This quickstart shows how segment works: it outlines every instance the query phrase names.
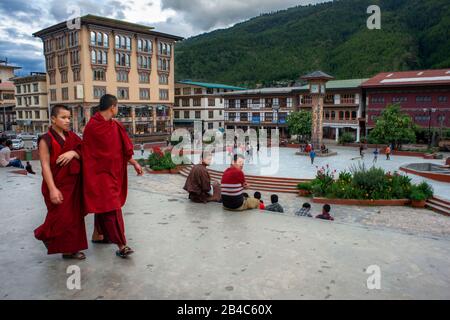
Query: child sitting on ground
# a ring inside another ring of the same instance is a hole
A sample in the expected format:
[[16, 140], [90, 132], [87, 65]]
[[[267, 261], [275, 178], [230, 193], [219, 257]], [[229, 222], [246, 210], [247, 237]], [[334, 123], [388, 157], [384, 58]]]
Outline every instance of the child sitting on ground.
[[272, 195], [271, 196], [271, 200], [272, 204], [269, 205], [264, 209], [270, 211], [283, 213], [284, 212], [283, 208], [278, 202], [278, 195], [274, 194]]
[[331, 208], [329, 204], [325, 204], [323, 207], [322, 214], [317, 215], [316, 218], [327, 220], [335, 221], [334, 220], [334, 218], [330, 215], [329, 211], [330, 213]]
[[312, 216], [311, 212], [310, 214], [311, 206], [309, 203], [303, 203], [302, 208], [298, 209], [295, 213], [295, 215], [300, 216], [312, 217]]
[[254, 194], [254, 198], [259, 200], [260, 202], [259, 208], [260, 210], [264, 210], [265, 208], [265, 206], [263, 200], [261, 200], [261, 193], [259, 192], [255, 192]]

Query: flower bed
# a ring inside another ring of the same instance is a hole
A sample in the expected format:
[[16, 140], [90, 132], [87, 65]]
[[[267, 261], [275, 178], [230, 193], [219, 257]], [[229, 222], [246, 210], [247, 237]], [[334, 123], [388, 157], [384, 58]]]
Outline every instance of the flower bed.
[[340, 204], [369, 205], [405, 205], [412, 201], [416, 204], [420, 201], [421, 205], [425, 201], [433, 196], [433, 191], [430, 185], [425, 182], [415, 185], [411, 183], [411, 178], [396, 172], [392, 173], [386, 172], [382, 169], [373, 167], [367, 169], [363, 163], [358, 166], [352, 166], [349, 172], [344, 171], [337, 175], [336, 170], [332, 170], [328, 165], [317, 170], [316, 179], [311, 181], [309, 187], [303, 183], [298, 185], [298, 190], [310, 190], [316, 201], [324, 201], [330, 203]]
[[346, 205], [369, 206], [404, 206], [410, 204], [412, 200], [406, 199], [402, 199], [380, 200], [369, 200], [347, 199], [335, 199], [315, 197], [313, 199], [313, 203], [331, 204], [342, 205]]
[[139, 160], [140, 164], [146, 166], [147, 172], [153, 174], [157, 173], [161, 174], [166, 173], [166, 174], [171, 173], [178, 173], [176, 164], [172, 161], [172, 157], [171, 153], [167, 150], [164, 154], [159, 147], [155, 147], [150, 155], [147, 160], [141, 159]]

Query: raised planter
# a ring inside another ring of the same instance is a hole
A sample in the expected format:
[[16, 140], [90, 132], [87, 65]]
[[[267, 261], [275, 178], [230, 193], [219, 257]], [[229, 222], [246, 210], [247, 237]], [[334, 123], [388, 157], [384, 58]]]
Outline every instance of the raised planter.
[[303, 197], [307, 197], [311, 195], [311, 192], [308, 190], [300, 189], [298, 190], [299, 196]]
[[425, 208], [426, 202], [426, 200], [411, 200], [411, 206], [417, 208]]
[[411, 201], [408, 199], [403, 199], [381, 200], [369, 200], [347, 199], [334, 199], [314, 197], [313, 200], [314, 203], [332, 204], [339, 205], [344, 205], [367, 206], [402, 206], [409, 205]]

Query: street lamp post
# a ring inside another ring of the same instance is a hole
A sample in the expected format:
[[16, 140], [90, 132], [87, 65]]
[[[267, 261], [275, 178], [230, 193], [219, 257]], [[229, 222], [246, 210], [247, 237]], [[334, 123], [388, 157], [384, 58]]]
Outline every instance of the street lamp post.
[[436, 109], [434, 108], [423, 108], [423, 111], [426, 112], [428, 111], [429, 118], [428, 123], [428, 149], [432, 148], [431, 147], [431, 119], [432, 113], [436, 112]]

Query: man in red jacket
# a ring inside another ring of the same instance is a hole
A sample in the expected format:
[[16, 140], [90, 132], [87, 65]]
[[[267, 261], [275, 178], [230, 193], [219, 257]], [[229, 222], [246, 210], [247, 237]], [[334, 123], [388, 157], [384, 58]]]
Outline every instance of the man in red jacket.
[[113, 119], [118, 114], [117, 97], [107, 94], [100, 99], [99, 111], [88, 122], [83, 133], [82, 151], [83, 165], [83, 189], [85, 208], [87, 212], [95, 214], [95, 226], [96, 232], [104, 237], [104, 241], [115, 243], [119, 249], [115, 254], [120, 257], [125, 258], [134, 251], [126, 245], [123, 216], [121, 208], [125, 203], [127, 195], [127, 163], [132, 164], [137, 174], [142, 176], [143, 172], [141, 167], [132, 157], [134, 153], [132, 144], [123, 125]]

